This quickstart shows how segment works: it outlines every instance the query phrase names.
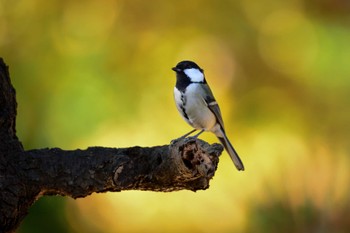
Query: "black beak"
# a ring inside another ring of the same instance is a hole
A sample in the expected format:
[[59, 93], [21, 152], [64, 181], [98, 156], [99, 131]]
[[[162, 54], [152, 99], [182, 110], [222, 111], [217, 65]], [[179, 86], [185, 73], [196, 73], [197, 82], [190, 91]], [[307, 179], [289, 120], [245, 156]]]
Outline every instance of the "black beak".
[[176, 72], [181, 72], [181, 69], [177, 68], [178, 67], [173, 67], [172, 70]]

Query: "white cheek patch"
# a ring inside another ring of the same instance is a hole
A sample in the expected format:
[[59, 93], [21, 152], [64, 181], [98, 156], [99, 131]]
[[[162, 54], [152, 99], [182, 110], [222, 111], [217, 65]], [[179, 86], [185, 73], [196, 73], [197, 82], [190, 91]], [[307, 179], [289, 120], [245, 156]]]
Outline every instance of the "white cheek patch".
[[185, 69], [184, 72], [190, 79], [193, 82], [203, 82], [204, 80], [204, 76], [202, 72], [199, 69], [193, 68], [189, 69]]

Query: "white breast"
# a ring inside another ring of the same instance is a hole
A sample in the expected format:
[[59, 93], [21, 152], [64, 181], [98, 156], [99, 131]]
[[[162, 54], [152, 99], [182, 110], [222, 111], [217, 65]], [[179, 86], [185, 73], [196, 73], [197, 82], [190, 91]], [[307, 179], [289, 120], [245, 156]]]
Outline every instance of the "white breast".
[[177, 109], [182, 117], [187, 123], [191, 125], [191, 123], [184, 115], [182, 107], [183, 105], [182, 94], [175, 86], [174, 88], [174, 97]]
[[[210, 130], [216, 124], [216, 120], [215, 116], [208, 107], [204, 99], [201, 95], [201, 91], [197, 88], [201, 88], [201, 84], [193, 83], [186, 88], [186, 95], [184, 108], [187, 115], [189, 119], [188, 120], [184, 118], [191, 126], [197, 129], [201, 129]], [[177, 107], [180, 113], [182, 113], [181, 104], [182, 104], [181, 97], [181, 92], [174, 88], [174, 94]]]

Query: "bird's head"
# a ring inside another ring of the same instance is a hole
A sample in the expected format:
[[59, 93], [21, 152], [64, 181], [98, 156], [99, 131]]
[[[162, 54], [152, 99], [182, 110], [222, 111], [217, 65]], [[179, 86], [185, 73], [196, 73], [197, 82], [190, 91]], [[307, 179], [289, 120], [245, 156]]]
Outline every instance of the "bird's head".
[[180, 62], [174, 67], [171, 69], [176, 72], [178, 78], [185, 78], [189, 80], [191, 82], [205, 82], [204, 72], [203, 69], [198, 66], [195, 62], [186, 60]]

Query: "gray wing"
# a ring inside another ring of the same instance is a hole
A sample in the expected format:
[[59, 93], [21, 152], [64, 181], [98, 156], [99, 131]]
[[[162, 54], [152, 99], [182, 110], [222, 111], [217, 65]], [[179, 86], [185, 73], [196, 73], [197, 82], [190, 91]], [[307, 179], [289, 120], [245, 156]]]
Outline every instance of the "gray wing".
[[219, 106], [214, 97], [208, 85], [206, 84], [202, 84], [203, 91], [202, 95], [208, 107], [214, 114], [223, 131], [224, 131], [224, 123], [222, 118], [221, 113]]

